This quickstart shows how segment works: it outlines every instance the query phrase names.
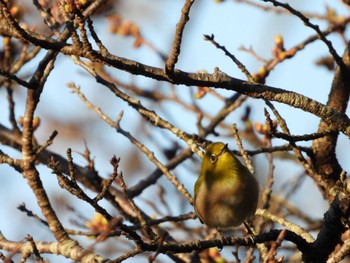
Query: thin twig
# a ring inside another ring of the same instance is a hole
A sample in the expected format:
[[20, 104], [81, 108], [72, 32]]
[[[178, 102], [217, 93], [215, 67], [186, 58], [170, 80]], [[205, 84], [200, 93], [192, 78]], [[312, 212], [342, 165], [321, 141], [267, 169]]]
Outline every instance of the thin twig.
[[[292, 146], [293, 150], [299, 161], [303, 166], [311, 177], [318, 183], [329, 196], [335, 196], [337, 192], [337, 191], [334, 187], [330, 187], [327, 183], [320, 175], [316, 173], [311, 163], [306, 160], [301, 151], [297, 147], [295, 142], [290, 142], [291, 146]], [[265, 100], [265, 102], [273, 112], [278, 122], [284, 133], [288, 135], [290, 135], [289, 129], [288, 128], [286, 122], [281, 116], [270, 101]], [[265, 113], [266, 118], [270, 118], [268, 113], [266, 110]]]
[[[77, 57], [73, 58], [75, 63], [81, 66], [86, 70], [93, 76], [95, 77], [97, 81], [104, 85], [108, 88], [118, 97], [129, 104], [133, 108], [138, 111], [141, 116], [150, 123], [155, 126], [168, 130], [185, 142], [191, 147], [191, 150], [199, 156], [202, 157], [202, 153], [199, 148], [194, 137], [193, 136], [178, 128], [158, 115], [157, 115], [155, 111], [149, 109], [142, 105], [140, 101], [135, 99], [124, 93], [115, 86], [115, 84], [108, 81], [104, 79], [91, 67], [80, 61]], [[82, 98], [82, 94], [76, 89], [73, 90]]]
[[173, 72], [180, 53], [180, 47], [181, 45], [184, 28], [186, 24], [189, 20], [190, 19], [189, 14], [192, 4], [193, 6], [194, 0], [186, 0], [184, 7], [182, 9], [182, 14], [180, 20], [177, 25], [176, 28], [175, 36], [170, 54], [165, 66], [165, 71], [167, 75], [171, 76]]
[[114, 169], [112, 174], [109, 178], [108, 180], [104, 181], [102, 189], [100, 193], [94, 198], [94, 202], [96, 203], [103, 199], [107, 193], [109, 188], [118, 176], [120, 176], [117, 169], [118, 169], [118, 166], [120, 159], [113, 157], [111, 163], [115, 160], [117, 164], [113, 164]]
[[186, 189], [183, 184], [180, 183], [175, 176], [171, 174], [168, 170], [154, 155], [154, 153], [147, 148], [128, 132], [124, 131], [120, 126], [120, 122], [122, 117], [122, 114], [120, 114], [117, 121], [116, 122], [116, 128], [118, 132], [122, 134], [127, 138], [146, 155], [149, 159], [152, 162], [160, 169], [167, 178], [177, 189], [192, 205], [193, 203], [193, 199], [190, 194]]
[[309, 18], [305, 16], [299, 11], [290, 6], [288, 3], [282, 3], [278, 1], [274, 0], [263, 0], [261, 1], [267, 2], [271, 2], [274, 6], [278, 6], [283, 8], [287, 10], [303, 21], [303, 23], [307, 26], [311, 28], [315, 31], [321, 40], [321, 41], [325, 43], [334, 59], [336, 62], [340, 67], [344, 67], [344, 63], [342, 59], [337, 53], [332, 44], [325, 36], [320, 29], [319, 26], [311, 23]]
[[[321, 118], [326, 122], [333, 125], [345, 134], [350, 136], [350, 120], [345, 114], [335, 111], [319, 102], [297, 93], [255, 83], [251, 83], [226, 75], [222, 75], [219, 80], [215, 74], [192, 73], [184, 72], [180, 70], [175, 70], [171, 80], [173, 83], [199, 86], [208, 86], [236, 91], [255, 98], [261, 98], [280, 102], [303, 110], [311, 113]], [[100, 52], [95, 50], [87, 53], [64, 42], [59, 42], [65, 39], [60, 37], [58, 42], [42, 35], [36, 35], [31, 31], [32, 38], [26, 38], [19, 33], [12, 36], [16, 38], [24, 39], [38, 46], [52, 50], [59, 51], [67, 55], [74, 55], [92, 60], [92, 61], [101, 63], [139, 75], [150, 77], [159, 80], [169, 81], [169, 77], [164, 73], [164, 69], [152, 67], [147, 65], [123, 58], [111, 55], [102, 56]], [[6, 6], [4, 0], [0, 0], [1, 6]], [[62, 36], [69, 36], [69, 29], [66, 34], [62, 33]], [[93, 3], [100, 3], [100, 0]], [[95, 79], [100, 82], [99, 78]]]
[[224, 47], [214, 40], [214, 36], [213, 34], [211, 35], [204, 35], [204, 39], [211, 42], [213, 45], [219, 49], [221, 49], [225, 54], [227, 56], [232, 59], [232, 60], [242, 72], [246, 77], [249, 82], [255, 82], [255, 80], [254, 78], [247, 69], [244, 64], [240, 62], [237, 58]]
[[338, 133], [338, 130], [336, 129], [327, 129], [321, 132], [318, 132], [310, 134], [300, 135], [290, 135], [283, 133], [277, 132], [273, 132], [272, 136], [278, 138], [284, 139], [288, 141], [294, 141], [292, 142], [303, 141], [307, 141], [314, 140], [320, 138], [337, 133]]
[[257, 215], [263, 216], [263, 217], [281, 225], [285, 227], [289, 230], [295, 233], [299, 236], [304, 239], [308, 242], [310, 243], [314, 242], [315, 239], [307, 232], [301, 227], [283, 218], [278, 217], [272, 214], [268, 211], [264, 209], [257, 209], [256, 214]]
[[93, 200], [95, 199], [90, 198], [78, 184], [76, 181], [74, 176], [70, 179], [59, 171], [59, 164], [53, 157], [48, 168], [52, 169], [52, 173], [56, 174], [59, 186], [63, 189], [67, 190], [69, 193], [86, 202], [92, 206], [96, 211], [104, 216], [107, 220], [111, 220], [112, 216], [107, 212], [108, 211]]
[[25, 212], [28, 217], [32, 217], [38, 221], [39, 222], [48, 227], [49, 225], [46, 221], [38, 216], [38, 215], [27, 209], [25, 203], [20, 203], [22, 204], [19, 204], [17, 208], [22, 212]]
[[[265, 259], [264, 263], [277, 262], [275, 263], [283, 262], [280, 259], [278, 260], [275, 259], [276, 254], [277, 256], [277, 251], [278, 247], [280, 247], [284, 239], [286, 232], [286, 230], [282, 230], [275, 242], [272, 243], [267, 259]], [[283, 260], [283, 255], [282, 258]]]
[[0, 69], [0, 75], [1, 75], [15, 82], [20, 85], [29, 89], [33, 89], [34, 88], [31, 84], [24, 80], [2, 69]]
[[244, 148], [243, 147], [241, 139], [239, 138], [237, 129], [236, 124], [233, 124], [232, 129], [233, 134], [236, 141], [236, 143], [243, 158], [247, 166], [247, 167], [252, 174], [254, 174], [255, 173], [254, 168], [251, 161], [248, 156]]
[[[269, 165], [269, 169], [267, 178], [267, 182], [264, 190], [262, 194], [263, 206], [261, 206], [265, 209], [268, 209], [270, 205], [272, 190], [272, 189], [274, 182], [274, 168], [273, 157], [271, 153], [266, 153]], [[271, 140], [269, 140], [269, 145], [271, 148]]]
[[[147, 223], [145, 218], [146, 216], [144, 212], [135, 204], [134, 200], [128, 197], [126, 192], [127, 188], [123, 175], [123, 173], [119, 173], [118, 176], [122, 190], [123, 193], [126, 199], [129, 203], [131, 207], [136, 214], [139, 222], [142, 229], [145, 229], [150, 239], [154, 241], [158, 239], [157, 235]], [[111, 161], [111, 162], [114, 167], [116, 163], [116, 159], [114, 156]]]
[[31, 246], [37, 262], [42, 263], [44, 263], [45, 262], [41, 255], [40, 254], [40, 253], [32, 236], [28, 234], [26, 238], [27, 242], [28, 240]]
[[97, 46], [98, 46], [101, 53], [101, 54], [105, 55], [109, 53], [107, 49], [103, 44], [102, 42], [98, 36], [93, 26], [93, 20], [92, 22], [91, 18], [87, 18], [87, 24], [92, 37], [94, 40]]
[[52, 145], [53, 142], [55, 137], [59, 134], [58, 133], [56, 130], [54, 130], [47, 141], [46, 142], [46, 143], [38, 147], [35, 151], [35, 155], [41, 154], [40, 153], [51, 145]]

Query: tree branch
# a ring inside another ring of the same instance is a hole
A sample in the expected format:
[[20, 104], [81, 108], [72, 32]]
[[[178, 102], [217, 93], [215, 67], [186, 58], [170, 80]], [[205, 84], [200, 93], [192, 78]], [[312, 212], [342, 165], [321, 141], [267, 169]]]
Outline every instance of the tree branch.
[[[324, 137], [314, 140], [313, 145], [313, 161], [317, 172], [326, 177], [324, 178], [334, 185], [339, 180], [342, 169], [336, 157], [336, 146], [339, 133], [333, 133]], [[344, 66], [342, 67], [337, 66], [327, 104], [327, 107], [331, 108], [341, 113], [345, 113], [348, 104], [350, 92], [350, 64], [349, 45], [345, 51], [343, 56]], [[323, 132], [330, 128], [330, 124], [322, 120], [319, 125], [318, 132]]]

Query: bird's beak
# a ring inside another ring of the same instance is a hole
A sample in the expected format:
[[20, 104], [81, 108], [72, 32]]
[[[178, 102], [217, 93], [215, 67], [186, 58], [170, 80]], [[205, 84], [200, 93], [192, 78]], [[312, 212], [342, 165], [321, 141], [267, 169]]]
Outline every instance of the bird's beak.
[[228, 144], [226, 143], [224, 147], [223, 147], [221, 151], [218, 155], [218, 157], [222, 155], [223, 154], [228, 151]]

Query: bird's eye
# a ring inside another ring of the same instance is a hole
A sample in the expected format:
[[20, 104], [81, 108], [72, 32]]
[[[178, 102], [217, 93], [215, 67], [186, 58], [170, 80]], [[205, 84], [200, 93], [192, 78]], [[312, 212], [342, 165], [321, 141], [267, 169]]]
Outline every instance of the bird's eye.
[[210, 161], [213, 165], [217, 160], [217, 155], [213, 154], [210, 156]]

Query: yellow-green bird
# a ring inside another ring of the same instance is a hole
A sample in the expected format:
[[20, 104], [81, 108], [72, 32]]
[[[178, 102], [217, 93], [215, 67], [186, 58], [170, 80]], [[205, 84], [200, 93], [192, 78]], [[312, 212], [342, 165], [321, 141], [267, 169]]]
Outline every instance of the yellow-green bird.
[[259, 192], [258, 182], [245, 166], [230, 152], [226, 144], [219, 142], [208, 144], [202, 162], [200, 174], [195, 184], [194, 193], [194, 207], [197, 215], [203, 223], [210, 227], [226, 228], [239, 226], [244, 221], [254, 215], [257, 207]]

